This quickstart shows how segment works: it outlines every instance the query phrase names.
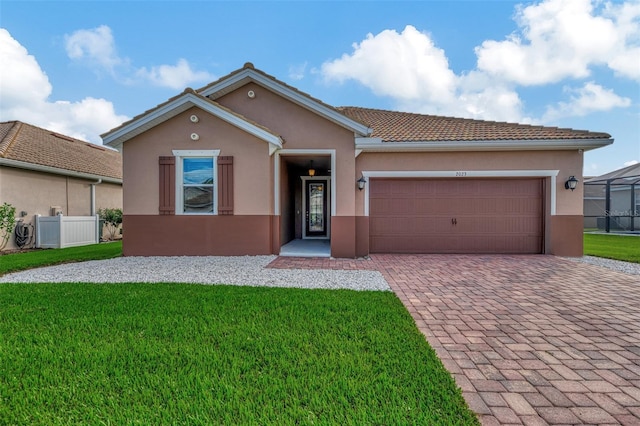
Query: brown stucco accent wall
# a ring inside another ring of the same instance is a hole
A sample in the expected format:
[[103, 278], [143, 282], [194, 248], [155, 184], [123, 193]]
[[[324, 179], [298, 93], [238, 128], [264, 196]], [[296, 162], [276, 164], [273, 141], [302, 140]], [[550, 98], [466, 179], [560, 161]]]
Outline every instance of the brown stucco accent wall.
[[356, 257], [356, 236], [355, 232], [356, 226], [356, 220], [355, 216], [335, 216], [331, 218], [331, 256], [337, 258], [352, 258]]
[[128, 256], [176, 256], [185, 255], [196, 256], [219, 255], [267, 255], [272, 253], [272, 216], [266, 215], [238, 216], [174, 215], [125, 215], [123, 219], [123, 255]]
[[363, 257], [369, 254], [369, 216], [356, 216], [356, 257]]
[[[551, 244], [550, 253], [558, 256], [579, 257], [583, 256], [583, 216], [579, 215], [557, 215], [551, 217], [550, 225], [551, 231]], [[581, 238], [576, 238], [577, 234]]]

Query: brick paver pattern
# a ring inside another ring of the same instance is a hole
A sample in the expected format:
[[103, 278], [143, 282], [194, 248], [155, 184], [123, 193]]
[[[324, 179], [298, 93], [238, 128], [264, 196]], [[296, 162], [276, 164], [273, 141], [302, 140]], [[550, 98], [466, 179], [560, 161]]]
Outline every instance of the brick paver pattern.
[[607, 424], [640, 425], [640, 277], [551, 256], [412, 255], [373, 255], [370, 261], [355, 261], [279, 258], [273, 264], [277, 267], [311, 267], [333, 269], [378, 269], [411, 314], [420, 330], [455, 379], [471, 409], [477, 413], [483, 425], [504, 424]]

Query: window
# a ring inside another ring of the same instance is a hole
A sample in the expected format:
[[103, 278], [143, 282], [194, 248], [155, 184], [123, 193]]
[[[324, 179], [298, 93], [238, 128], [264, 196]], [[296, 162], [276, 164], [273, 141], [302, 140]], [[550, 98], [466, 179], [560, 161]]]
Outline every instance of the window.
[[203, 150], [199, 151], [185, 150], [173, 151], [176, 161], [176, 214], [217, 214], [217, 158], [220, 150]]

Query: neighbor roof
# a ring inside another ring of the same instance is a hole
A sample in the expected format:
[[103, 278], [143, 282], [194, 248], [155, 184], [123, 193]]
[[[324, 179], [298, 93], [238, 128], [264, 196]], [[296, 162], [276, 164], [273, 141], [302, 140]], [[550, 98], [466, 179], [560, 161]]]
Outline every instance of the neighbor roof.
[[610, 134], [578, 130], [489, 121], [448, 117], [354, 107], [341, 107], [336, 108], [346, 116], [363, 123], [373, 128], [372, 138], [380, 138], [384, 142], [404, 142], [453, 141], [524, 140], [611, 139]]
[[104, 178], [117, 182], [122, 180], [122, 158], [120, 152], [18, 121], [0, 122], [0, 164], [86, 178]]
[[640, 182], [640, 162], [632, 165], [604, 174], [600, 176], [590, 178], [585, 180], [585, 184], [590, 183], [600, 183], [604, 184], [607, 180], [614, 181], [618, 184], [630, 184], [634, 182]]

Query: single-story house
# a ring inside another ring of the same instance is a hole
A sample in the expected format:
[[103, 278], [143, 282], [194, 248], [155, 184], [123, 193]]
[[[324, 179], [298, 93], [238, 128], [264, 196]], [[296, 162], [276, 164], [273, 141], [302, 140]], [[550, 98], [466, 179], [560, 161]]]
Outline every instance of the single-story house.
[[[14, 206], [19, 219], [32, 224], [34, 215], [49, 216], [60, 214], [67, 216], [82, 216], [95, 215], [98, 208], [122, 208], [122, 158], [120, 153], [112, 149], [93, 144], [19, 121], [0, 122], [0, 204], [5, 202]], [[16, 249], [15, 241], [12, 237], [5, 249]]]
[[[584, 222], [585, 228], [597, 228], [603, 230], [608, 229], [632, 231], [640, 231], [640, 164], [634, 164], [596, 177], [584, 178]], [[610, 223], [607, 228], [607, 217]]]
[[330, 242], [331, 257], [350, 258], [377, 253], [544, 253], [573, 256], [582, 256], [583, 185], [572, 190], [564, 189], [569, 178], [582, 179], [583, 152], [613, 143], [610, 134], [576, 130], [435, 116], [355, 107], [333, 107], [248, 64], [199, 90], [188, 89], [101, 136], [105, 144], [123, 151], [125, 255], [245, 255], [278, 254], [284, 244], [296, 239], [323, 239]]

